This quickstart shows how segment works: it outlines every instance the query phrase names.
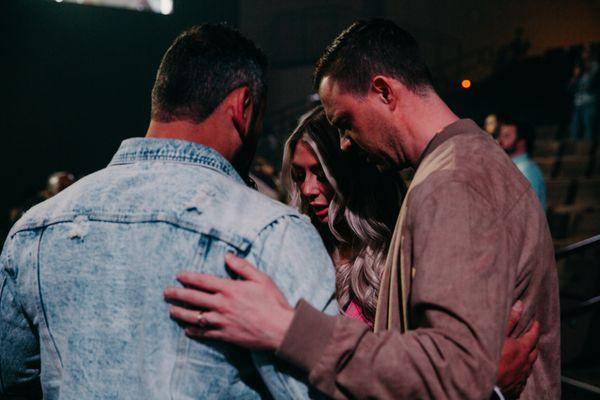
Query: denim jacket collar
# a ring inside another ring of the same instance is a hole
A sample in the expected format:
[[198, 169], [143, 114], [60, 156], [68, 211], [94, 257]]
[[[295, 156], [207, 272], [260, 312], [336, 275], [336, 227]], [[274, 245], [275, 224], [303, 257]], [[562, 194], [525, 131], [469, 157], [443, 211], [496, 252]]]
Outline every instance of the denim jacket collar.
[[239, 183], [244, 184], [243, 180], [231, 164], [220, 154], [215, 150], [209, 147], [196, 143], [178, 139], [156, 138], [131, 138], [123, 141], [108, 166], [134, 163], [142, 161], [168, 161], [193, 164], [202, 167], [209, 168], [226, 175], [230, 177]]

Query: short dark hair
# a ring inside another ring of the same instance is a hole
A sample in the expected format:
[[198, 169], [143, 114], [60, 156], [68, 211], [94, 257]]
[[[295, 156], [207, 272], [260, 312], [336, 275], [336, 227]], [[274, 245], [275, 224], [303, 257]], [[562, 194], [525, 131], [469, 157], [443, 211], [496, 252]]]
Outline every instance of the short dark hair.
[[190, 120], [198, 123], [207, 118], [231, 91], [243, 86], [248, 86], [256, 113], [266, 92], [266, 73], [267, 63], [265, 55], [252, 41], [244, 37], [236, 30], [223, 24], [202, 24], [191, 28], [181, 33], [167, 50], [161, 62], [152, 91], [152, 119], [162, 122], [169, 122], [175, 120]]
[[368, 89], [372, 77], [378, 74], [390, 76], [398, 80], [415, 93], [422, 93], [424, 89], [433, 87], [431, 75], [420, 54], [417, 42], [411, 34], [399, 27], [391, 21], [383, 19], [371, 19], [371, 20], [355, 22], [334, 39], [317, 62], [314, 73], [314, 86], [317, 91], [324, 76], [329, 76], [341, 83], [344, 89], [359, 93], [365, 93]]
[[515, 126], [516, 132], [517, 140], [525, 140], [526, 150], [529, 155], [533, 154], [535, 143], [535, 129], [533, 125], [527, 122], [513, 118], [514, 117], [506, 115], [502, 115], [498, 117], [499, 125], [510, 125]]

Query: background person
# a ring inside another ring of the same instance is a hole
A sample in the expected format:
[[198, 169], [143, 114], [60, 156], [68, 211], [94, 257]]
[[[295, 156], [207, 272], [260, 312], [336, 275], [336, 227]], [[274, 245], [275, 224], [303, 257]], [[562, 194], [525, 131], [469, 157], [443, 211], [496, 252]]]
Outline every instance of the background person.
[[532, 186], [539, 200], [543, 210], [546, 210], [546, 190], [544, 178], [540, 169], [531, 157], [534, 148], [535, 140], [535, 132], [533, 127], [529, 124], [523, 122], [519, 122], [509, 117], [504, 117], [500, 122], [498, 141], [500, 145], [507, 153], [520, 171], [525, 176]]
[[573, 92], [573, 110], [571, 122], [571, 138], [576, 139], [583, 138], [589, 140], [595, 139], [596, 135], [596, 122], [598, 93], [600, 89], [600, 80], [598, 68], [598, 62], [592, 53], [591, 45], [587, 44], [583, 48], [580, 59], [576, 64], [573, 70], [573, 74], [568, 88]]
[[483, 130], [485, 131], [489, 134], [495, 139], [497, 139], [499, 133], [499, 129], [500, 125], [496, 114], [490, 114], [485, 117], [484, 121]]

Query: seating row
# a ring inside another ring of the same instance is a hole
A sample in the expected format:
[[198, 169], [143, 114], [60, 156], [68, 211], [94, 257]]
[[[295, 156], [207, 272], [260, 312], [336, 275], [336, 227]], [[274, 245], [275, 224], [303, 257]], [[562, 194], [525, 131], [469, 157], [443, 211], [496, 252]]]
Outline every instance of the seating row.
[[593, 177], [591, 178], [578, 178], [580, 179], [565, 178], [551, 179], [546, 181], [546, 199], [548, 208], [554, 208], [567, 205], [575, 205], [578, 207], [596, 207], [600, 206], [600, 177]]
[[540, 168], [545, 178], [556, 178], [560, 177], [567, 178], [574, 178], [590, 176], [600, 176], [600, 156], [596, 157], [577, 155], [565, 156], [560, 157], [556, 156], [542, 157], [534, 157], [534, 160]]
[[560, 140], [550, 139], [539, 139], [535, 141], [533, 152], [533, 157], [551, 157], [555, 156], [559, 157], [564, 156], [592, 156], [595, 154], [600, 155], [600, 148], [592, 142], [588, 140], [577, 140], [577, 141], [569, 139]]

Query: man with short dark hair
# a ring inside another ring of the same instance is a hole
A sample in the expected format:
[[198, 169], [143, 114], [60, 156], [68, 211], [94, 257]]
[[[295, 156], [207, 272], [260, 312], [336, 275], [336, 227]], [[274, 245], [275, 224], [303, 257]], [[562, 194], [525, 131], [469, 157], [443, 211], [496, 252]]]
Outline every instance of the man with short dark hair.
[[[196, 336], [216, 338], [253, 348], [275, 350], [278, 357], [304, 370], [314, 387], [335, 398], [442, 399], [484, 399], [490, 397], [496, 377], [503, 337], [507, 330], [514, 336], [532, 324], [541, 332], [538, 350], [529, 355], [533, 368], [530, 378], [519, 383], [523, 399], [558, 399], [560, 395], [560, 368], [558, 291], [553, 248], [544, 213], [530, 185], [498, 145], [471, 120], [460, 120], [436, 94], [413, 37], [390, 21], [374, 20], [356, 22], [338, 36], [327, 49], [315, 69], [315, 83], [329, 120], [339, 129], [342, 149], [357, 147], [382, 169], [413, 166], [416, 170], [400, 212], [381, 282], [374, 333], [358, 320], [324, 315], [303, 300], [294, 308], [282, 302], [273, 308], [273, 298], [282, 298], [273, 283], [256, 280], [257, 273], [247, 261], [230, 257], [227, 261], [232, 270], [246, 278], [246, 282], [215, 281], [194, 273], [184, 280], [202, 291], [201, 302], [189, 302], [209, 309], [212, 317], [194, 330]], [[514, 327], [507, 320], [512, 303], [519, 299], [524, 303], [523, 319]], [[251, 332], [273, 324], [269, 337], [259, 337]], [[226, 326], [212, 322], [226, 319]], [[245, 304], [244, 312], [236, 311]]]
[[535, 134], [533, 127], [529, 124], [515, 120], [509, 117], [504, 117], [500, 122], [499, 136], [497, 140], [500, 145], [507, 153], [520, 171], [525, 176], [532, 186], [541, 204], [543, 210], [546, 208], [546, 188], [542, 172], [536, 163], [532, 160], [530, 156], [534, 148]]
[[[316, 230], [297, 211], [271, 200], [244, 185], [259, 130], [265, 94], [265, 57], [252, 42], [227, 26], [205, 24], [183, 32], [168, 49], [160, 65], [152, 94], [152, 119], [145, 137], [124, 140], [108, 167], [82, 179], [59, 194], [29, 211], [12, 229], [2, 251], [0, 277], [0, 398], [11, 398], [33, 393], [39, 380], [45, 399], [256, 399], [268, 397], [296, 399], [308, 397], [308, 386], [277, 368], [271, 355], [209, 340], [192, 341], [168, 315], [168, 306], [162, 298], [163, 288], [175, 282], [175, 273], [183, 268], [223, 277], [229, 276], [222, 261], [227, 252], [245, 256], [269, 274], [292, 302], [305, 297], [318, 308], [335, 314], [333, 266]], [[199, 323], [208, 317], [196, 310], [192, 311]], [[273, 327], [265, 324], [264, 331], [273, 332]]]

